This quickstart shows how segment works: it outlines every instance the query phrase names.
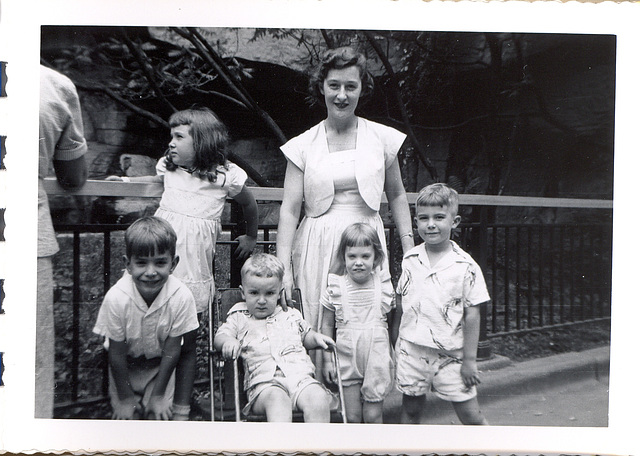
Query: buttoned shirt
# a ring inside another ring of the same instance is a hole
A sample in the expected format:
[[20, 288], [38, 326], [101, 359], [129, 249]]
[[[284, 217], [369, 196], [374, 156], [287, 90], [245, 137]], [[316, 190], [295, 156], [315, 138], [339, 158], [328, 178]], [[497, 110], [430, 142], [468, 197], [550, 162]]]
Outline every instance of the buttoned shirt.
[[454, 241], [450, 241], [452, 246], [452, 250], [435, 265], [431, 266], [424, 244], [419, 245], [410, 250], [403, 256], [402, 269], [396, 292], [402, 296], [402, 306], [403, 312], [399, 329], [399, 337], [419, 345], [445, 350], [458, 350], [463, 348], [463, 325], [465, 308], [483, 303], [490, 299], [481, 269], [469, 254], [459, 247]]
[[293, 377], [305, 375], [313, 376], [315, 371], [314, 366], [303, 344], [304, 339], [311, 327], [303, 318], [298, 310], [292, 308], [285, 312], [278, 306], [272, 315], [264, 319], [257, 319], [250, 315], [247, 309], [246, 303], [242, 302], [235, 305], [229, 312], [226, 322], [221, 325], [217, 333], [235, 338], [240, 342], [245, 374], [244, 386], [245, 390], [260, 383], [269, 381], [273, 379], [278, 367], [286, 377]]
[[128, 346], [128, 355], [132, 357], [144, 356], [149, 359], [162, 356], [162, 350], [167, 337], [178, 337], [199, 327], [194, 298], [189, 289], [177, 278], [170, 276], [151, 306], [148, 306], [138, 291], [130, 274], [126, 273], [105, 295], [93, 332], [119, 342], [126, 341]]

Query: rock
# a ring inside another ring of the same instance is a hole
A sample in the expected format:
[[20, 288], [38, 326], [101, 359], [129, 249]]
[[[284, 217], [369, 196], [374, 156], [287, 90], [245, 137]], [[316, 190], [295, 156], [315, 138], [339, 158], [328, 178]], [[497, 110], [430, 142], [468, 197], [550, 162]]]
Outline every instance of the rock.
[[120, 156], [119, 160], [121, 169], [127, 177], [143, 176], [152, 176], [156, 174], [156, 166], [157, 160], [144, 155], [132, 154], [125, 153]]

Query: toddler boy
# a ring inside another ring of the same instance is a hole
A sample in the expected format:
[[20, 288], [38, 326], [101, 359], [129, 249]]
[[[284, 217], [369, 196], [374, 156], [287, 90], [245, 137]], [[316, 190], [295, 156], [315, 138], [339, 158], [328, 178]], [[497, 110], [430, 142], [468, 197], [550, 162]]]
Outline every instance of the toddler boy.
[[259, 253], [252, 256], [246, 261], [241, 270], [241, 289], [245, 302], [241, 302], [232, 307], [228, 314], [226, 322], [221, 325], [214, 338], [214, 346], [227, 360], [242, 356], [245, 373], [244, 387], [248, 398], [248, 403], [244, 410], [266, 415], [267, 421], [292, 422], [292, 409], [297, 409], [303, 412], [305, 422], [329, 422], [331, 396], [324, 386], [314, 378], [315, 368], [305, 349], [321, 348], [325, 349], [334, 344], [332, 339], [312, 330], [297, 309], [292, 308], [285, 312], [279, 305], [279, 299], [283, 290], [284, 265], [273, 255]]
[[481, 270], [473, 258], [450, 239], [451, 232], [460, 222], [457, 192], [446, 185], [438, 183], [427, 186], [421, 190], [416, 200], [415, 217], [418, 232], [424, 243], [408, 251], [403, 257], [402, 272], [397, 288], [396, 313], [391, 333], [392, 343], [396, 345], [396, 386], [403, 395], [401, 419], [403, 423], [420, 423], [426, 393], [431, 390], [439, 397], [451, 403], [462, 424], [488, 424], [479, 408], [476, 389], [479, 379], [476, 360], [480, 323], [480, 305], [490, 299]]
[[199, 328], [194, 297], [187, 287], [171, 274], [180, 259], [175, 255], [176, 233], [167, 221], [156, 217], [144, 217], [134, 222], [125, 232], [126, 254], [124, 258], [127, 273], [108, 291], [100, 309], [94, 331], [107, 339], [110, 372], [109, 389], [113, 411], [112, 419], [188, 419], [189, 404], [173, 404], [174, 392], [181, 397], [190, 397], [193, 382], [191, 376], [175, 379], [175, 369], [181, 353], [181, 345], [184, 335]]

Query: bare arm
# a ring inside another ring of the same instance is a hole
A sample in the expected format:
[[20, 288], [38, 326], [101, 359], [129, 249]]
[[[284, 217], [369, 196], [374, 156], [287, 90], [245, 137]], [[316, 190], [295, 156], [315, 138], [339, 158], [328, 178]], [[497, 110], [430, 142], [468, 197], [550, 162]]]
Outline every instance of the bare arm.
[[403, 253], [405, 253], [414, 246], [413, 236], [402, 236], [413, 232], [408, 201], [402, 180], [398, 159], [396, 158], [390, 167], [386, 171], [384, 188], [395, 225], [400, 236]]
[[105, 180], [111, 181], [134, 182], [162, 183], [164, 182], [164, 175], [155, 175], [153, 176], [137, 176], [131, 177], [123, 176], [125, 177], [117, 176], [108, 176]]
[[285, 276], [283, 282], [287, 302], [291, 303], [293, 284], [293, 276], [291, 262], [291, 255], [293, 242], [300, 215], [303, 198], [303, 192], [304, 174], [297, 166], [290, 161], [287, 161], [287, 165], [284, 183], [284, 194], [280, 212], [276, 244], [277, 257], [285, 264]]
[[[176, 368], [176, 372], [175, 391], [173, 403], [178, 407], [182, 407], [187, 410], [190, 404], [192, 390], [196, 374], [196, 368], [197, 354], [196, 349], [197, 329], [188, 332], [182, 336], [183, 341], [182, 343], [180, 356]], [[183, 418], [174, 409], [174, 419]]]
[[[321, 333], [327, 337], [335, 340], [335, 312], [325, 307], [323, 310], [321, 326]], [[323, 361], [322, 372], [326, 381], [330, 383], [337, 383], [337, 377], [333, 361], [333, 357], [331, 353], [323, 350]]]
[[477, 368], [477, 353], [480, 329], [480, 305], [466, 307], [464, 310], [464, 318], [463, 335], [464, 339], [463, 346], [463, 362], [461, 368], [461, 372], [465, 385], [472, 386], [480, 383]]
[[126, 341], [115, 341], [109, 338], [109, 343], [108, 358], [111, 371], [118, 395], [119, 403], [114, 405], [113, 416], [114, 419], [133, 419], [136, 411], [141, 412], [141, 407], [135, 397], [134, 391], [131, 387], [128, 370], [127, 359], [128, 346]]
[[84, 155], [71, 160], [53, 160], [53, 164], [56, 176], [59, 183], [65, 190], [76, 190], [82, 187], [86, 181], [88, 176], [88, 169]]
[[393, 313], [393, 318], [392, 322], [390, 326], [390, 339], [391, 345], [395, 347], [399, 334], [399, 328], [403, 312], [402, 303], [402, 296], [396, 293], [396, 307]]
[[165, 342], [163, 348], [161, 361], [150, 401], [144, 414], [153, 414], [155, 419], [167, 420], [171, 418], [171, 404], [164, 401], [165, 394], [167, 385], [180, 357], [182, 336], [168, 337]]
[[252, 252], [256, 244], [258, 228], [258, 209], [256, 200], [248, 187], [244, 186], [239, 194], [234, 197], [234, 200], [242, 207], [243, 215], [246, 225], [246, 233], [236, 238], [239, 244], [235, 252], [236, 258], [247, 258]]

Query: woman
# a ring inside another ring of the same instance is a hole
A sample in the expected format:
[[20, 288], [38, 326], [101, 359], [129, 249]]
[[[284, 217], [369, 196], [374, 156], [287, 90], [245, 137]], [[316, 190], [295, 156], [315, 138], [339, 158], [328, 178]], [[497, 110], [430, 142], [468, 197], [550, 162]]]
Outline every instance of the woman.
[[[366, 58], [352, 48], [344, 47], [327, 51], [312, 78], [310, 86], [312, 94], [325, 103], [327, 110], [327, 119], [280, 147], [287, 159], [283, 200], [280, 212], [277, 240], [277, 255], [285, 265], [285, 293], [289, 300], [294, 282], [301, 289], [305, 318], [315, 330], [322, 320], [320, 297], [325, 288], [330, 265], [344, 228], [355, 222], [364, 222], [373, 226], [379, 235], [382, 245], [386, 246], [383, 223], [378, 212], [383, 190], [387, 197], [405, 252], [414, 246], [409, 208], [401, 177], [397, 154], [405, 138], [404, 134], [392, 128], [359, 117], [354, 113], [360, 100], [372, 93], [373, 81], [366, 68]], [[303, 200], [305, 209], [305, 217], [296, 231]], [[388, 261], [383, 261], [383, 268], [388, 271]]]

